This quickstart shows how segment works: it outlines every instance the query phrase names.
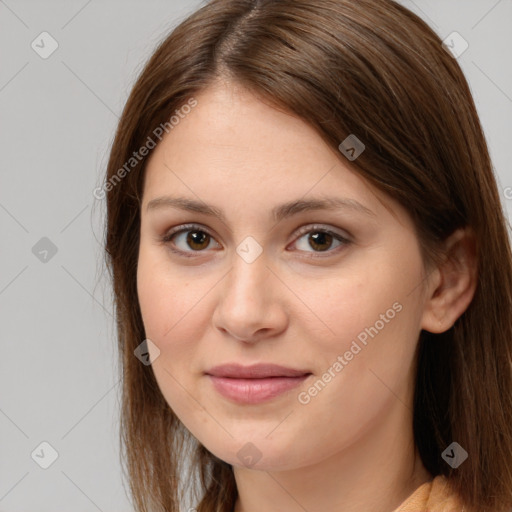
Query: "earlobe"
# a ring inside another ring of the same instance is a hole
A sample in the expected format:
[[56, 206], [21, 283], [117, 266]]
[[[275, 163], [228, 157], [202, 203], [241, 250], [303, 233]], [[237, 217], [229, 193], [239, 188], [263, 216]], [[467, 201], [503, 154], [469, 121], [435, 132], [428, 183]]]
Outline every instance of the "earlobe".
[[456, 321], [466, 310], [473, 299], [477, 283], [477, 267], [476, 240], [474, 234], [470, 228], [456, 230], [446, 241], [444, 246], [445, 254], [444, 263], [439, 266], [436, 273], [437, 278], [429, 290], [429, 295], [426, 300], [421, 328], [432, 333], [441, 333], [450, 329]]

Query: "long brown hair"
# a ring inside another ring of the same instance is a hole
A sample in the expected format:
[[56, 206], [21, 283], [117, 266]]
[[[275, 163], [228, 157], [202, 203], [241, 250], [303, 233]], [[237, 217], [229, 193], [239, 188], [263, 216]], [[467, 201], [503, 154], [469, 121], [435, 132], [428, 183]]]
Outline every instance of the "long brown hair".
[[[137, 511], [177, 511], [189, 481], [200, 512], [232, 512], [237, 493], [232, 467], [211, 454], [187, 431], [164, 400], [151, 369], [134, 357], [134, 350], [145, 338], [136, 287], [143, 174], [148, 156], [118, 172], [178, 108], [222, 76], [237, 82], [265, 100], [307, 121], [333, 149], [353, 132], [367, 147], [352, 166], [363, 177], [403, 205], [414, 220], [426, 263], [440, 262], [440, 244], [459, 227], [472, 227], [477, 240], [478, 280], [473, 301], [451, 329], [441, 334], [420, 332], [414, 403], [414, 438], [425, 466], [432, 475], [445, 475], [464, 502], [467, 510], [500, 511], [512, 507], [512, 261], [508, 230], [487, 147], [468, 84], [457, 61], [443, 49], [441, 39], [420, 18], [392, 0], [213, 0], [188, 17], [160, 44], [137, 79], [120, 119], [107, 168], [106, 260], [113, 282], [123, 389], [121, 427], [122, 455]], [[453, 470], [440, 455], [455, 440], [470, 454], [466, 462]]]

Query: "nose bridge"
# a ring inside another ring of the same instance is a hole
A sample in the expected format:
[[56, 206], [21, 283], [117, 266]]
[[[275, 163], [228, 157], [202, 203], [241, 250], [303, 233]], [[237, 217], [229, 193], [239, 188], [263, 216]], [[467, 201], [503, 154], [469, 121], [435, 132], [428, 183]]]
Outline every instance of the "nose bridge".
[[285, 326], [286, 318], [276, 294], [276, 284], [267, 265], [268, 259], [261, 246], [255, 246], [255, 241], [245, 240], [236, 247], [236, 254], [233, 254], [232, 267], [224, 282], [214, 316], [216, 327], [231, 334], [235, 338], [247, 341], [254, 341], [256, 334], [275, 332]]
[[236, 247], [236, 254], [233, 255], [232, 271], [228, 281], [229, 291], [239, 300], [253, 302], [255, 307], [269, 301], [269, 295], [271, 291], [267, 286], [268, 277], [269, 271], [267, 267], [268, 261], [267, 254], [263, 252], [263, 247], [251, 237], [247, 237]]

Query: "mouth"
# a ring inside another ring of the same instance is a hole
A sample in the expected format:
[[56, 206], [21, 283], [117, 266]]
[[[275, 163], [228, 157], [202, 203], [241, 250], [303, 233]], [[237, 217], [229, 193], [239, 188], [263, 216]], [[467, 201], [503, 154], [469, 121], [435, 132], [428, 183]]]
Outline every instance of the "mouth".
[[250, 366], [245, 366], [231, 363], [212, 368], [205, 373], [212, 383], [215, 390], [225, 397], [237, 403], [254, 404], [270, 400], [298, 386], [312, 374], [309, 370], [300, 370], [272, 364], [261, 364]]

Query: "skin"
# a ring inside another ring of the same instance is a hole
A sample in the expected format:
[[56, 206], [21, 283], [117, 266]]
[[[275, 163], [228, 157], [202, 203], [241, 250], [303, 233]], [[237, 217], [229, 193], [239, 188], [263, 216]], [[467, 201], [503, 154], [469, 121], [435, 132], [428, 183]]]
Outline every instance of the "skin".
[[[426, 274], [418, 240], [408, 211], [360, 178], [342, 154], [329, 147], [305, 121], [270, 106], [232, 82], [221, 81], [195, 96], [199, 104], [154, 149], [147, 166], [143, 192], [137, 286], [146, 335], [155, 345], [152, 367], [163, 397], [188, 430], [215, 456], [233, 465], [239, 494], [235, 512], [322, 510], [326, 512], [393, 511], [421, 484], [432, 479], [416, 453], [412, 431], [413, 362], [420, 329], [439, 333], [449, 329], [472, 301], [475, 285], [470, 233], [459, 230], [448, 240], [446, 248], [460, 263], [443, 265]], [[300, 387], [260, 404], [236, 404], [216, 392], [204, 371], [228, 361], [247, 365], [267, 361], [313, 373]], [[317, 382], [366, 327], [371, 327], [397, 302], [402, 308], [306, 405], [297, 396]], [[370, 215], [348, 209], [305, 211], [276, 223], [269, 214], [275, 206], [288, 201], [333, 195], [356, 200], [374, 213]], [[209, 215], [166, 207], [146, 210], [150, 200], [170, 194], [202, 201], [224, 211], [225, 221]], [[250, 235], [264, 251], [249, 264], [235, 250]], [[316, 223], [349, 239], [347, 244], [330, 237], [319, 241], [322, 251], [307, 237], [319, 231]], [[168, 241], [161, 240], [170, 230], [190, 222], [201, 225]], [[250, 467], [236, 453], [250, 441], [249, 451], [260, 459]], [[191, 246], [186, 237], [201, 228], [212, 237]], [[192, 258], [171, 252], [171, 247], [192, 253]], [[302, 226], [312, 227], [297, 235]]]

